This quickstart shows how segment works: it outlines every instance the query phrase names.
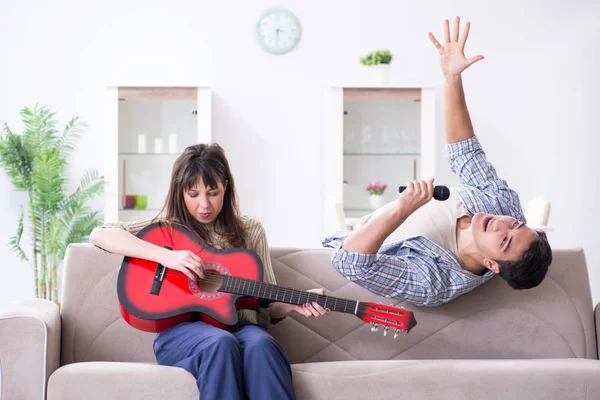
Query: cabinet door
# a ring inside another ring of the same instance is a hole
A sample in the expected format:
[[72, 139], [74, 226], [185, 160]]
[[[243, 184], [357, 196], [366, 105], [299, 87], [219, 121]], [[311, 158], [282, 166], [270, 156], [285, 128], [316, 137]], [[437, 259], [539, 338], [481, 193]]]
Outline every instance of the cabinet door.
[[337, 229], [344, 229], [379, 206], [396, 199], [398, 195], [398, 187], [413, 179], [420, 179], [428, 173], [433, 174], [434, 149], [433, 144], [433, 90], [418, 88], [331, 88], [326, 98], [326, 124], [324, 149], [325, 157], [325, 195], [324, 226], [326, 235]]
[[117, 98], [111, 98], [118, 103], [109, 107], [117, 115], [113, 117], [112, 129], [107, 130], [112, 134], [107, 138], [106, 165], [107, 187], [105, 191], [105, 220], [129, 221], [158, 215], [166, 198], [174, 162], [184, 149], [191, 144], [211, 141], [211, 123], [210, 90], [205, 88], [187, 87], [170, 88], [166, 87], [120, 87], [116, 89]]

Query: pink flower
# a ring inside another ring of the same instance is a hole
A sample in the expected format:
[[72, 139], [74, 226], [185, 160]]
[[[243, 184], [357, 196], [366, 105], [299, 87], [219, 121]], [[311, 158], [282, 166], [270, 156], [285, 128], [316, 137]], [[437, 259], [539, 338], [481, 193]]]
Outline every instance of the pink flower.
[[387, 184], [383, 183], [379, 181], [369, 183], [366, 187], [366, 190], [372, 195], [383, 195], [384, 192], [387, 188]]

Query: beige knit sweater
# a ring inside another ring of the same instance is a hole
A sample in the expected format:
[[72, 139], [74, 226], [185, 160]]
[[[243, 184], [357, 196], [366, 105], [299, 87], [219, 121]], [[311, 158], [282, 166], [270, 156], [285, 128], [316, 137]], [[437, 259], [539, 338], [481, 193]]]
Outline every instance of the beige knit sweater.
[[[252, 217], [244, 216], [242, 222], [246, 230], [248, 249], [257, 253], [263, 264], [264, 272], [263, 274], [264, 282], [276, 284], [276, 282], [272, 267], [266, 233], [261, 223]], [[153, 219], [144, 219], [131, 222], [112, 222], [106, 223], [98, 228], [118, 228], [123, 229], [134, 235], [148, 225], [153, 222]], [[269, 310], [259, 306], [258, 311], [242, 309], [238, 311], [238, 318], [247, 320], [252, 323], [268, 324], [270, 320], [269, 314]], [[224, 238], [217, 234], [214, 229], [210, 229], [210, 242], [206, 244], [218, 249], [231, 248]]]

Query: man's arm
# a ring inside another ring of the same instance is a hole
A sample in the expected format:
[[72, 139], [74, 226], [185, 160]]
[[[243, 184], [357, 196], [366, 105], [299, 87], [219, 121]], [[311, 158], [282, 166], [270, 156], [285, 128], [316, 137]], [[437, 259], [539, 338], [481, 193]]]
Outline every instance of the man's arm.
[[375, 254], [379, 250], [386, 238], [398, 228], [412, 213], [432, 199], [433, 193], [433, 177], [425, 181], [415, 181], [408, 183], [407, 187], [400, 195], [396, 202], [387, 205], [373, 216], [367, 223], [349, 236], [343, 241], [342, 248], [346, 251], [367, 254]]
[[444, 115], [446, 136], [446, 141], [448, 144], [460, 142], [468, 139], [474, 136], [474, 132], [471, 120], [465, 98], [461, 75], [445, 76], [444, 89], [445, 107]]
[[462, 82], [461, 73], [472, 64], [483, 59], [483, 55], [478, 55], [468, 59], [464, 56], [464, 49], [470, 28], [470, 22], [466, 23], [462, 36], [459, 40], [460, 18], [456, 16], [452, 36], [450, 32], [449, 23], [447, 19], [444, 22], [445, 44], [442, 46], [431, 32], [429, 32], [429, 38], [437, 49], [440, 55], [440, 65], [445, 81], [445, 126], [447, 143], [454, 143], [466, 140], [474, 136], [473, 128], [466, 103]]
[[440, 65], [444, 77], [445, 111], [444, 115], [447, 146], [444, 151], [453, 172], [458, 175], [464, 187], [459, 188], [460, 195], [471, 212], [485, 212], [495, 214], [511, 215], [520, 220], [524, 221], [522, 209], [518, 195], [508, 186], [507, 182], [499, 178], [494, 167], [487, 159], [474, 131], [466, 103], [462, 81], [462, 72], [471, 65], [484, 58], [480, 55], [467, 59], [464, 54], [464, 49], [470, 28], [470, 22], [466, 23], [462, 34], [459, 40], [460, 18], [456, 17], [451, 36], [448, 19], [444, 21], [445, 42], [442, 46], [430, 31], [428, 36], [440, 54]]

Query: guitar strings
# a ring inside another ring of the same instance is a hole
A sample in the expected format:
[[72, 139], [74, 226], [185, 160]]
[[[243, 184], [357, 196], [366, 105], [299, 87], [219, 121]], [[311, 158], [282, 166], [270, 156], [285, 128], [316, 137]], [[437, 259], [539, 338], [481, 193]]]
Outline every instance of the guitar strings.
[[[283, 298], [289, 296], [291, 300], [299, 291], [298, 301], [289, 303], [296, 304], [302, 304], [306, 302], [299, 300], [305, 296], [308, 303], [310, 295], [316, 295], [317, 297], [316, 302], [322, 306], [333, 300], [337, 300], [346, 303], [345, 308], [349, 302], [357, 302], [357, 300], [351, 300], [308, 292], [298, 289], [283, 287], [278, 287], [278, 295], [283, 294]], [[254, 285], [255, 290], [257, 285], [267, 284], [268, 286], [273, 284], [241, 277], [237, 277], [232, 275], [222, 275], [218, 273], [208, 275], [203, 278], [198, 278], [198, 281], [215, 284], [222, 284], [225, 277], [233, 278], [242, 280], [241, 284], [248, 283], [248, 290], [250, 285]], [[177, 270], [171, 270], [171, 278], [190, 280], [188, 276]], [[369, 306], [363, 302], [359, 302], [357, 310], [363, 313]], [[400, 309], [397, 314], [391, 311], [381, 309], [377, 311], [387, 314], [393, 313], [393, 315], [402, 316]], [[261, 287], [257, 290], [260, 294]], [[239, 285], [234, 285], [239, 288]], [[342, 303], [339, 304], [341, 307]]]

